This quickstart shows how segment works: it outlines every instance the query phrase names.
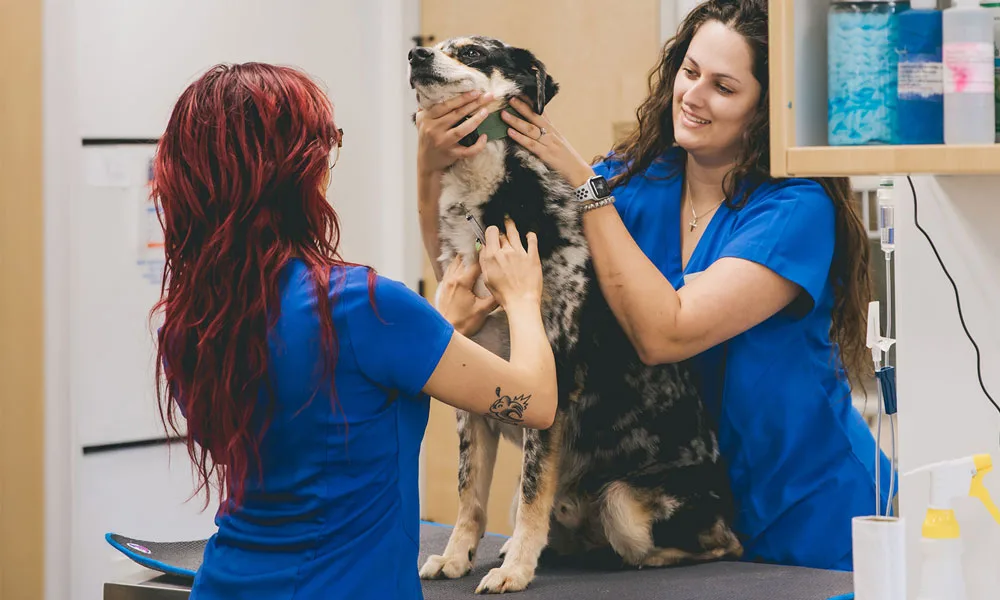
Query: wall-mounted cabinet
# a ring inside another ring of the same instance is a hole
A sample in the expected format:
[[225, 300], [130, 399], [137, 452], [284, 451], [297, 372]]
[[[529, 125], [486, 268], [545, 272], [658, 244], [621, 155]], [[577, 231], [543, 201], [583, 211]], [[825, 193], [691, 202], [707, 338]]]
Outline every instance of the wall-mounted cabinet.
[[[1000, 144], [968, 145], [898, 145], [890, 144], [847, 146], [830, 144], [828, 128], [828, 29], [831, 2], [827, 0], [771, 0], [769, 11], [770, 56], [769, 60], [771, 135], [771, 167], [773, 176], [853, 176], [895, 174], [1000, 174]], [[875, 51], [861, 45], [854, 49], [860, 58]]]

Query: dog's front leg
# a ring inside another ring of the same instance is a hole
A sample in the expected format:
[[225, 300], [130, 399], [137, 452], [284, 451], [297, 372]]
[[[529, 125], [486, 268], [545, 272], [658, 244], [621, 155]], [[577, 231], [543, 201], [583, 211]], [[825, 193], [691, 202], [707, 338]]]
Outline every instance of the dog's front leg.
[[458, 474], [459, 508], [455, 525], [443, 554], [430, 556], [420, 570], [420, 577], [424, 579], [455, 578], [462, 577], [471, 571], [478, 546], [486, 528], [488, 499], [499, 441], [499, 433], [489, 426], [484, 416], [471, 414], [464, 411], [457, 411], [459, 443], [459, 469]]
[[476, 593], [498, 593], [523, 591], [533, 578], [542, 550], [547, 546], [553, 502], [558, 483], [562, 425], [558, 415], [555, 423], [547, 431], [525, 430], [524, 441], [524, 453], [519, 502], [513, 535], [504, 546], [505, 555], [501, 566], [493, 569], [484, 577], [477, 588]]

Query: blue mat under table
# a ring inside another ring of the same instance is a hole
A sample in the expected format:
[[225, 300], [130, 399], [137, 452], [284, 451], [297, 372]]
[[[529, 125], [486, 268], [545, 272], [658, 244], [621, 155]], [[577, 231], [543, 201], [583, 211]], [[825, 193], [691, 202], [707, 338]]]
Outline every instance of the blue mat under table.
[[[823, 600], [853, 591], [853, 579], [851, 573], [737, 562], [722, 562], [693, 566], [631, 570], [596, 571], [573, 568], [540, 566], [534, 580], [526, 590], [515, 595], [520, 600], [570, 598], [574, 600], [606, 599], [655, 600]], [[206, 540], [167, 542], [139, 540], [116, 534], [108, 534], [106, 538], [109, 543], [138, 564], [164, 574], [140, 573], [128, 580], [106, 582], [104, 600], [183, 600], [188, 597], [193, 576], [200, 564]], [[453, 600], [473, 598], [475, 589], [482, 577], [492, 568], [501, 565], [498, 553], [506, 537], [487, 534], [479, 546], [476, 565], [469, 575], [457, 580], [424, 581], [423, 588], [425, 600]], [[445, 548], [451, 527], [423, 522], [421, 526], [420, 564], [431, 554], [439, 553]]]

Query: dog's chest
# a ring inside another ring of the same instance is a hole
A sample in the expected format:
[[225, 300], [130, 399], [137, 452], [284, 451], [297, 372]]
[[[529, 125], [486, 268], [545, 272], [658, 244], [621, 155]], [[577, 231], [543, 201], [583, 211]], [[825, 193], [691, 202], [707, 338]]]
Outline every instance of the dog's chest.
[[[572, 192], [569, 186], [534, 156], [519, 147], [509, 151], [503, 142], [490, 142], [485, 150], [471, 159], [459, 162], [442, 177], [442, 193], [440, 203], [442, 262], [448, 262], [458, 254], [467, 265], [476, 260], [475, 229], [467, 218], [471, 215], [483, 228], [493, 225], [503, 228], [502, 217], [511, 216], [522, 235], [532, 230], [538, 238], [543, 270], [543, 320], [550, 340], [558, 351], [569, 352], [578, 341], [578, 314], [592, 280], [589, 252], [581, 228], [579, 209], [568, 200]], [[476, 292], [480, 296], [487, 294], [480, 279]]]
[[439, 202], [440, 218], [439, 232], [442, 254], [439, 260], [446, 263], [456, 255], [461, 255], [468, 265], [476, 258], [476, 231], [467, 220], [467, 215], [472, 215], [481, 220], [481, 207], [489, 201], [505, 178], [505, 153], [503, 144], [491, 141], [481, 153], [469, 159], [460, 161], [442, 175], [441, 186], [442, 190]]

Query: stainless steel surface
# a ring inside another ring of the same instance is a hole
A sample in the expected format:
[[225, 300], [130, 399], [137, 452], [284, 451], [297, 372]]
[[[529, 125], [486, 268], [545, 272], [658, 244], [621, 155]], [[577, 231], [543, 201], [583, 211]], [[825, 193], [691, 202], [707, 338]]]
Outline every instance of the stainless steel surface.
[[156, 572], [136, 566], [136, 571], [120, 578], [115, 581], [105, 583], [103, 600], [187, 600], [190, 595], [190, 587], [185, 580], [163, 575], [158, 577]]

